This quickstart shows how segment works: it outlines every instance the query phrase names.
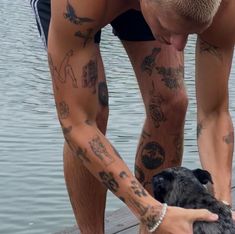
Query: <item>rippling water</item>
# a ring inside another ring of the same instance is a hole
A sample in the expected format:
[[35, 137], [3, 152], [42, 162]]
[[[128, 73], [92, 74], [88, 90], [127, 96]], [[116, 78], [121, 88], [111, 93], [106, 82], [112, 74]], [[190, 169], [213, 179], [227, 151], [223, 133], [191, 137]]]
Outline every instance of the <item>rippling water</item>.
[[[63, 140], [56, 116], [45, 52], [37, 32], [33, 16], [27, 1], [17, 0], [13, 1], [1, 0], [0, 6], [0, 105], [1, 109], [0, 120], [0, 234], [38, 234], [53, 233], [75, 223], [65, 187], [62, 168], [62, 146]], [[104, 29], [102, 49], [110, 93], [110, 117], [108, 131], [108, 137], [120, 152], [132, 170], [135, 151], [144, 115], [142, 103], [134, 76], [127, 58], [118, 40], [110, 35], [110, 28]], [[190, 100], [185, 131], [185, 153], [184, 164], [190, 167], [199, 166], [195, 135], [196, 124], [194, 80], [192, 76], [194, 72], [194, 38], [192, 37], [189, 42], [186, 52], [186, 83]], [[107, 210], [113, 210], [121, 206], [120, 201], [109, 194]], [[230, 88], [231, 102], [230, 108], [234, 119], [235, 115], [234, 91]], [[235, 73], [233, 68], [229, 87], [235, 87]]]

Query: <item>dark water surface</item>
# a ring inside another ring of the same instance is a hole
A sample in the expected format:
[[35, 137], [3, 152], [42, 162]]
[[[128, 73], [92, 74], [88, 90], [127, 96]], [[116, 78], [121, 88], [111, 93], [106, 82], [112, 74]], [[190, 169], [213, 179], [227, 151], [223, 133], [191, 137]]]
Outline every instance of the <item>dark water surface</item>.
[[[75, 223], [65, 187], [62, 168], [62, 149], [63, 139], [56, 116], [45, 52], [38, 36], [34, 19], [27, 1], [17, 0], [13, 1], [5, 0], [0, 0], [0, 104], [1, 111], [0, 116], [0, 234], [42, 234], [53, 233]], [[110, 95], [110, 117], [108, 131], [108, 137], [118, 150], [132, 170], [134, 155], [144, 116], [143, 106], [136, 81], [128, 60], [119, 41], [110, 34], [110, 28], [105, 28], [103, 35], [102, 53], [103, 53]], [[199, 166], [196, 143], [196, 113], [194, 83], [194, 37], [191, 37], [186, 50], [186, 84], [189, 95], [189, 107], [185, 130], [185, 152], [184, 165], [191, 167]], [[235, 72], [233, 67], [230, 83], [230, 105], [232, 116], [235, 121]], [[113, 210], [121, 206], [120, 201], [109, 193], [107, 209]]]

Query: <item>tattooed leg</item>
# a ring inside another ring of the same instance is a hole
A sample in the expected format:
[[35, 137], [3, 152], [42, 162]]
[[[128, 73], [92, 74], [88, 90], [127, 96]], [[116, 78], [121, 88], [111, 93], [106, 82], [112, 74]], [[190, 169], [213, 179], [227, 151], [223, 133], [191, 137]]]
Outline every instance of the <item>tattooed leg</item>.
[[187, 99], [184, 87], [183, 78], [183, 58], [181, 53], [176, 51], [171, 46], [164, 46], [156, 41], [150, 42], [123, 42], [134, 68], [145, 106], [146, 112], [146, 118], [137, 151], [136, 157], [135, 174], [137, 178], [150, 193], [152, 193], [151, 184], [152, 176], [164, 168], [169, 167], [181, 165], [183, 146], [183, 136], [184, 122], [187, 106]]
[[[104, 220], [106, 197], [107, 188], [100, 183], [87, 169], [84, 165], [84, 163], [91, 163], [91, 161], [87, 154], [87, 150], [76, 145], [71, 142], [72, 125], [65, 123], [73, 110], [65, 96], [63, 99], [59, 97], [60, 101], [56, 101], [56, 105], [60, 122], [64, 135], [66, 141], [64, 145], [64, 175], [69, 196], [75, 217], [81, 233], [88, 234], [92, 233], [103, 234], [104, 232]], [[61, 62], [57, 64], [54, 63], [54, 58], [49, 55], [49, 61], [54, 87], [55, 93], [60, 93], [69, 88], [71, 94], [74, 91], [79, 93], [79, 88], [87, 89], [87, 92], [98, 97], [98, 106], [97, 111], [96, 124], [100, 131], [105, 134], [107, 125], [108, 115], [108, 91], [105, 79], [103, 66], [97, 50], [96, 56], [92, 57], [83, 68], [80, 73], [76, 72], [71, 61], [74, 56], [74, 50], [70, 50], [65, 55], [64, 59], [60, 59]]]
[[75, 217], [81, 233], [91, 233], [104, 234], [104, 215], [106, 199], [106, 195], [107, 189], [86, 169], [83, 164], [81, 160], [73, 154], [67, 144], [65, 142], [64, 149], [64, 174], [68, 193]]

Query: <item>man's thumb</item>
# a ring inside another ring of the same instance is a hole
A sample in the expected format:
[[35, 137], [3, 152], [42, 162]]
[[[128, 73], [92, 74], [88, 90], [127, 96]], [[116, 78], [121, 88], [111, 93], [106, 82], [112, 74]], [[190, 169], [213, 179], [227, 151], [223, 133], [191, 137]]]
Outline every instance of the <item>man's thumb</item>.
[[191, 211], [192, 217], [192, 219], [193, 223], [195, 221], [209, 221], [207, 222], [217, 221], [218, 219], [218, 215], [211, 212], [205, 209], [192, 209]]

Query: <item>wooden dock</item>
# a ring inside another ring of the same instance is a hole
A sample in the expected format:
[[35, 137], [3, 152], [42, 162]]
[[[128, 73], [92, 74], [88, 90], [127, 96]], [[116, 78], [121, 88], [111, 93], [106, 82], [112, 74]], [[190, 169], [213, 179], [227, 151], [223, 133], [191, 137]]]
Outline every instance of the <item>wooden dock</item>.
[[[113, 212], [106, 215], [105, 222], [105, 234], [136, 234], [138, 233], [138, 229], [139, 223], [135, 216], [131, 213], [127, 207], [123, 207]], [[77, 227], [73, 227], [65, 230], [64, 231], [55, 233], [56, 234], [80, 234], [80, 233]], [[235, 207], [235, 171], [233, 168], [233, 184], [232, 189], [233, 203], [233, 207]]]

